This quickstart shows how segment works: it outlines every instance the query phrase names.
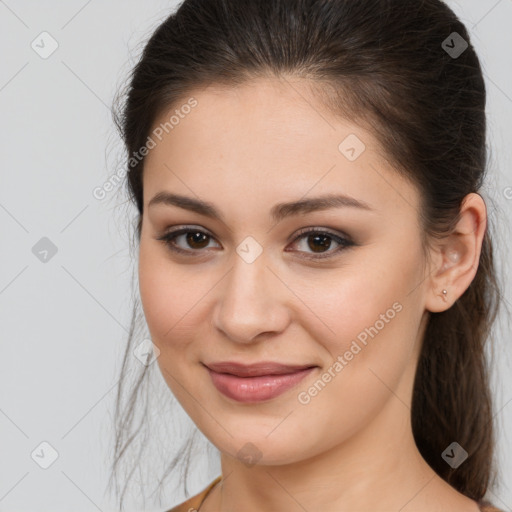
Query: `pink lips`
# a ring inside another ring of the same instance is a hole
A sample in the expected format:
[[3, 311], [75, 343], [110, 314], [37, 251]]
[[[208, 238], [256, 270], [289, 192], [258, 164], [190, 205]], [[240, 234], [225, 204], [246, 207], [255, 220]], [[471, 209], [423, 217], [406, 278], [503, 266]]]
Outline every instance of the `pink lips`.
[[286, 365], [270, 362], [261, 362], [256, 364], [248, 365], [232, 362], [223, 362], [221, 363], [210, 363], [206, 365], [214, 385], [219, 391], [229, 398], [242, 402], [257, 402], [271, 399], [283, 393], [294, 386], [315, 368], [311, 365]]

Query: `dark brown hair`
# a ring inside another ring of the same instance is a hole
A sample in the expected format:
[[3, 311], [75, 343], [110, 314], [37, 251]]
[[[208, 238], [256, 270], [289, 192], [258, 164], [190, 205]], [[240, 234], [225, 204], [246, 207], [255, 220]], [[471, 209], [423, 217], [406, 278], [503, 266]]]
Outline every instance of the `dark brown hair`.
[[[119, 112], [113, 112], [127, 151], [127, 181], [130, 198], [137, 207], [136, 244], [140, 238], [143, 207], [142, 175], [145, 159], [134, 161], [132, 157], [146, 144], [157, 117], [209, 84], [235, 87], [260, 77], [301, 78], [308, 84], [325, 111], [357, 123], [376, 135], [390, 164], [420, 189], [422, 201], [420, 215], [426, 249], [431, 240], [448, 235], [456, 223], [464, 196], [481, 190], [487, 166], [485, 87], [480, 64], [465, 27], [447, 5], [438, 0], [186, 0], [153, 32], [132, 72]], [[414, 437], [421, 454], [436, 473], [463, 494], [480, 501], [495, 479], [493, 414], [485, 349], [500, 302], [489, 224], [485, 233], [477, 275], [463, 295], [447, 311], [431, 314], [418, 363], [411, 410]], [[123, 398], [137, 325], [144, 320], [135, 299], [133, 318], [119, 383], [116, 416], [117, 433], [113, 467], [115, 471], [129, 446], [140, 433], [142, 423], [134, 427], [134, 409], [143, 399], [141, 393], [151, 367], [142, 367], [123, 404]], [[469, 458], [455, 470], [446, 463], [440, 454], [455, 440], [469, 453]], [[189, 442], [169, 464], [166, 476], [182, 458], [188, 459], [191, 446]], [[446, 49], [456, 44], [468, 43], [468, 47], [457, 57]]]

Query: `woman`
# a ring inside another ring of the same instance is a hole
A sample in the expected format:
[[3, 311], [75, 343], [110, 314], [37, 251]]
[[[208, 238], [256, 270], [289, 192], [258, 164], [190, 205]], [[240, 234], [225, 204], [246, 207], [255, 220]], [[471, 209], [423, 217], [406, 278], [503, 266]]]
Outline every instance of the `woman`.
[[[480, 192], [486, 168], [485, 88], [479, 61], [464, 26], [442, 1], [350, 0], [187, 0], [155, 30], [134, 70], [118, 123], [128, 151], [128, 186], [137, 209], [138, 275], [141, 302], [162, 377], [191, 419], [220, 452], [222, 473], [202, 492], [171, 510], [208, 512], [385, 510], [474, 512], [496, 510], [483, 498], [495, 479], [491, 399], [484, 350], [499, 302], [486, 204]], [[120, 420], [116, 463], [131, 440], [127, 434], [133, 410], [131, 401]], [[124, 365], [135, 346], [131, 336]], [[139, 380], [139, 386], [151, 365], [147, 364]]]

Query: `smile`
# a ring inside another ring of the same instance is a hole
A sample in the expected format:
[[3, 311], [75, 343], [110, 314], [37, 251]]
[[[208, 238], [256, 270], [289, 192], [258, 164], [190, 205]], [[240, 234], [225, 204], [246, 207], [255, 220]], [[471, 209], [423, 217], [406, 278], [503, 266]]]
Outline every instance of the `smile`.
[[242, 376], [219, 372], [206, 367], [209, 373], [212, 381], [217, 390], [227, 397], [240, 402], [248, 403], [269, 400], [278, 396], [295, 386], [314, 370], [315, 367], [309, 367], [293, 370], [288, 373], [259, 375], [255, 376]]

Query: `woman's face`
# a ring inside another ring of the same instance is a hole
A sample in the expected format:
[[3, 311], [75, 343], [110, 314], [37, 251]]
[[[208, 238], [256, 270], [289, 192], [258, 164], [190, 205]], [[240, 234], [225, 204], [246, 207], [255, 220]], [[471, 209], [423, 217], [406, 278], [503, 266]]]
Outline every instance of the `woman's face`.
[[[243, 460], [274, 465], [300, 461], [367, 434], [378, 424], [381, 435], [402, 436], [404, 422], [409, 416], [410, 397], [419, 346], [425, 321], [426, 274], [421, 246], [417, 190], [384, 162], [374, 138], [365, 130], [325, 114], [301, 82], [286, 83], [261, 79], [238, 89], [203, 88], [185, 107], [175, 106], [157, 120], [143, 174], [144, 206], [140, 244], [139, 275], [141, 299], [152, 340], [159, 350], [158, 364], [169, 387], [197, 426], [221, 451]], [[314, 368], [284, 376], [264, 377], [241, 377], [212, 375], [206, 366], [222, 362], [249, 364], [268, 362]], [[180, 207], [172, 200], [149, 202], [160, 193], [184, 197]], [[323, 208], [316, 208], [319, 197], [344, 196]], [[190, 230], [164, 242], [158, 238], [182, 228]], [[193, 205], [200, 201], [210, 206], [201, 213]], [[304, 206], [282, 206], [296, 201]]]

